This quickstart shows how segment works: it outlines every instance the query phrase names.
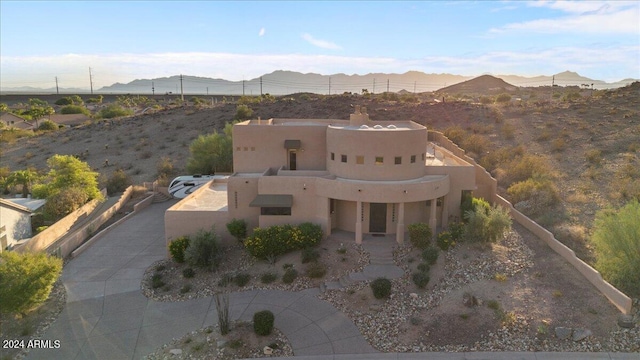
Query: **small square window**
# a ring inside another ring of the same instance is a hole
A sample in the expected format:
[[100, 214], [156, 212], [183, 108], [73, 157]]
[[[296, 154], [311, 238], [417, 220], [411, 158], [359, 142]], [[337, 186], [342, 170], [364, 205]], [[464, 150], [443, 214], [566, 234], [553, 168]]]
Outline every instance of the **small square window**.
[[410, 163], [415, 163], [416, 161], [416, 155], [411, 155], [410, 161], [412, 162]]
[[346, 163], [347, 161], [347, 155], [343, 155], [345, 154], [341, 155], [341, 162]]
[[236, 146], [236, 151], [241, 151], [241, 147], [239, 145], [237, 148]]
[[383, 157], [377, 156], [375, 158], [375, 164], [378, 165], [382, 165], [384, 160]]
[[248, 151], [248, 147], [244, 147], [244, 151]]
[[394, 161], [395, 165], [398, 165], [402, 163], [402, 157], [396, 156], [398, 157], [395, 157]]
[[255, 151], [255, 147], [251, 147], [251, 151]]
[[365, 156], [360, 155], [356, 156], [356, 164], [361, 165], [365, 164], [364, 163], [364, 157]]
[[335, 160], [335, 154], [332, 152], [330, 156], [330, 157], [332, 161]]

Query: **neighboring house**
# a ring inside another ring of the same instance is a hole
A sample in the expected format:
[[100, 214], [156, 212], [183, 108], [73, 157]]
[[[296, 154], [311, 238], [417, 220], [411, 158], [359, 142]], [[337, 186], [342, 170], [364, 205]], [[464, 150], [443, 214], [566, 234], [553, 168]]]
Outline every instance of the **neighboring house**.
[[67, 127], [75, 127], [83, 124], [87, 122], [87, 121], [91, 121], [91, 118], [84, 114], [53, 114], [49, 116], [49, 120], [54, 122], [59, 125]]
[[[224, 183], [216, 181], [207, 189], [202, 189], [168, 210], [167, 237], [189, 232], [188, 223], [178, 221], [178, 212], [173, 222], [173, 212], [206, 211], [208, 202], [204, 198], [219, 199], [224, 193], [227, 202], [218, 206], [211, 218], [226, 212], [225, 219], [245, 219], [249, 229], [280, 224], [296, 224], [308, 221], [321, 225], [326, 235], [337, 229], [355, 233], [355, 241], [360, 244], [364, 234], [395, 234], [397, 243], [403, 242], [407, 225], [418, 222], [428, 223], [432, 229], [446, 227], [449, 222], [460, 219], [460, 204], [464, 192], [476, 190], [476, 166], [437, 144], [435, 140], [450, 141], [438, 134], [430, 136], [426, 127], [411, 121], [370, 121], [365, 108], [356, 107], [349, 120], [305, 119], [287, 119], [251, 120], [235, 124], [233, 128], [233, 153], [234, 173]], [[171, 227], [186, 228], [179, 231]]]
[[35, 211], [44, 205], [45, 200], [40, 199], [22, 198], [14, 199], [0, 199], [0, 252], [13, 245], [20, 240], [27, 239], [32, 237], [31, 217]]
[[7, 112], [0, 115], [0, 121], [4, 124], [6, 128], [12, 128], [26, 130], [34, 130], [34, 125], [26, 121], [26, 119], [12, 113]]

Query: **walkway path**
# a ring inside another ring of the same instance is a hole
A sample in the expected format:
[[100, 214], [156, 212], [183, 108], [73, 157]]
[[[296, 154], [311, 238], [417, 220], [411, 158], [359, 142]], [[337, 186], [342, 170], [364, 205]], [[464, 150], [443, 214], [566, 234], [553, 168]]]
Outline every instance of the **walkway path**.
[[[157, 302], [142, 295], [140, 289], [141, 280], [147, 267], [166, 256], [164, 233], [164, 212], [174, 201], [153, 205], [118, 226], [65, 266], [62, 279], [67, 291], [67, 306], [43, 336], [43, 340], [61, 340], [61, 349], [40, 349], [31, 351], [26, 359], [138, 359], [166, 343], [191, 331], [217, 323], [215, 304], [211, 297], [181, 302]], [[318, 288], [295, 293], [271, 290], [259, 290], [235, 293], [230, 296], [230, 314], [233, 319], [250, 320], [256, 311], [267, 309], [273, 311], [276, 316], [276, 325], [288, 338], [296, 355], [373, 353], [374, 349], [368, 344], [354, 324], [334, 307], [316, 297]]]

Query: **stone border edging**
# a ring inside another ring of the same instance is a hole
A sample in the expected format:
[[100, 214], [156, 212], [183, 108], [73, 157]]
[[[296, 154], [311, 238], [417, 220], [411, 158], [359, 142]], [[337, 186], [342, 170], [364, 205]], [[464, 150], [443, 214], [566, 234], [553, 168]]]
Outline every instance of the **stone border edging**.
[[[139, 211], [147, 207], [151, 204], [154, 195], [152, 194], [134, 205], [134, 211], [133, 211], [101, 231], [89, 239], [75, 250], [71, 252], [71, 258], [75, 258], [91, 246], [95, 242], [101, 238], [109, 232], [114, 228], [127, 220]], [[136, 207], [146, 201], [146, 203], [138, 207]]]

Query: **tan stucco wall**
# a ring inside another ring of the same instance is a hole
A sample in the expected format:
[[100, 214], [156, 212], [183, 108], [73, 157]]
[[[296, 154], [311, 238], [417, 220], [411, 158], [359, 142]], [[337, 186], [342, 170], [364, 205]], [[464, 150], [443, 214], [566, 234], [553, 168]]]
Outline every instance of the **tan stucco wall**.
[[[326, 136], [327, 146], [327, 170], [338, 177], [363, 180], [403, 180], [419, 178], [424, 175], [424, 162], [421, 155], [426, 152], [427, 138], [427, 132], [425, 128], [417, 129], [390, 130], [386, 129], [376, 130], [364, 130], [345, 128], [328, 127]], [[364, 164], [360, 165], [356, 163], [356, 156], [364, 156]], [[383, 157], [383, 164], [376, 165], [374, 159], [378, 156]], [[395, 162], [395, 156], [400, 156], [402, 163], [396, 166]], [[416, 163], [410, 162], [411, 155], [416, 155]], [[343, 163], [341, 158], [342, 154], [347, 156], [347, 162]], [[334, 153], [334, 160], [331, 160], [331, 153]]]
[[369, 202], [388, 203], [392, 203], [407, 202], [419, 200], [426, 200], [443, 196], [448, 193], [450, 189], [449, 184], [450, 178], [447, 176], [437, 176], [439, 177], [426, 178], [419, 182], [395, 183], [370, 182], [360, 181], [349, 181], [337, 179], [325, 179], [321, 178], [317, 179], [317, 191], [319, 196], [344, 200]]
[[[5, 235], [6, 237], [6, 246], [12, 246], [17, 240], [30, 238], [32, 234], [31, 229], [31, 215], [32, 214], [10, 208], [4, 206], [0, 206], [0, 228], [5, 228], [0, 234], [0, 236]], [[0, 249], [1, 253], [4, 249]]]

